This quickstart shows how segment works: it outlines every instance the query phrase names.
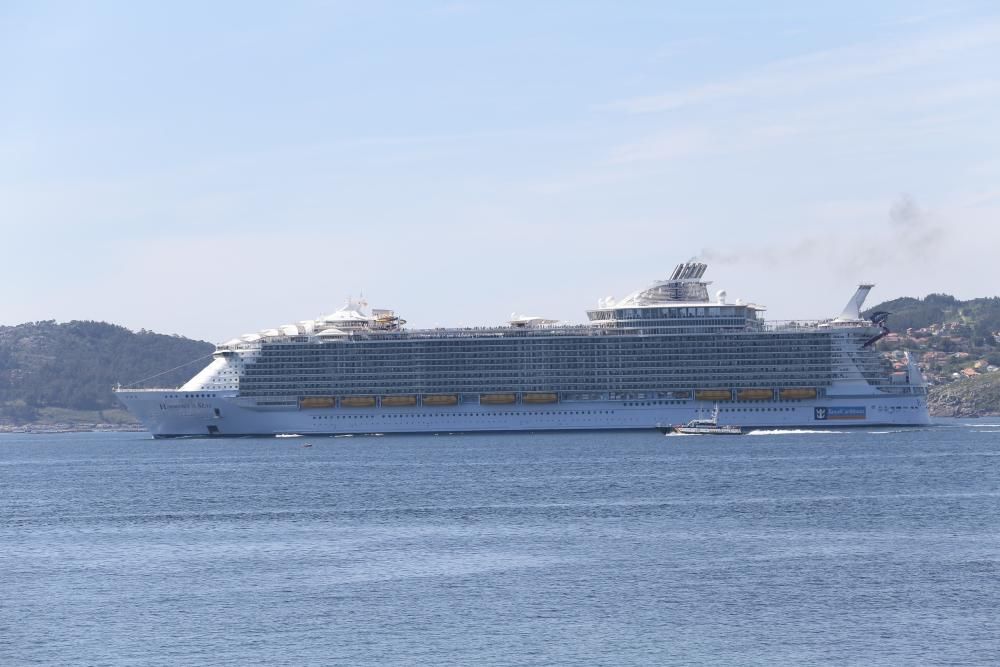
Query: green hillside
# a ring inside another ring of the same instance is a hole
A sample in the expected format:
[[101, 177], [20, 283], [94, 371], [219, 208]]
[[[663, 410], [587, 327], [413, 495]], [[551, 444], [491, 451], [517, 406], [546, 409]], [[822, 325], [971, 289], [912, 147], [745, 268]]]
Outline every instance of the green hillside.
[[1000, 330], [1000, 297], [979, 298], [965, 301], [961, 301], [947, 294], [932, 294], [922, 299], [904, 297], [882, 303], [869, 310], [866, 314], [881, 310], [891, 312], [890, 327], [893, 331], [905, 332], [909, 329], [929, 329], [935, 325], [939, 328], [951, 324], [959, 327], [958, 334], [969, 339], [971, 344], [981, 346], [994, 347], [996, 342], [992, 335]]
[[894, 333], [878, 343], [879, 348], [889, 356], [900, 355], [904, 350], [916, 356], [925, 375], [931, 385], [929, 400], [932, 416], [951, 416], [1000, 415], [1000, 330], [1000, 298], [995, 297], [960, 300], [945, 294], [932, 294], [922, 299], [906, 297], [884, 302], [867, 311], [865, 315], [881, 310], [891, 312], [888, 323]]
[[79, 411], [98, 411], [118, 408], [111, 389], [116, 383], [129, 384], [182, 365], [186, 366], [159, 376], [148, 384], [162, 386], [178, 386], [207, 364], [214, 346], [210, 343], [145, 331], [133, 332], [126, 328], [101, 322], [75, 321], [59, 324], [54, 321], [41, 321], [6, 327], [0, 325], [0, 419], [15, 422], [34, 421], [58, 408]]

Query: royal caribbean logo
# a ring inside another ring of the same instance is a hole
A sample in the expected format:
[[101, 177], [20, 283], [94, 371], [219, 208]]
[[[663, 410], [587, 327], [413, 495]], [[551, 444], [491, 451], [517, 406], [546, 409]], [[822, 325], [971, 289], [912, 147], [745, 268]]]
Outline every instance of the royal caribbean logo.
[[814, 408], [814, 416], [815, 420], [862, 420], [866, 418], [866, 408], [861, 406], [843, 407], [818, 407]]

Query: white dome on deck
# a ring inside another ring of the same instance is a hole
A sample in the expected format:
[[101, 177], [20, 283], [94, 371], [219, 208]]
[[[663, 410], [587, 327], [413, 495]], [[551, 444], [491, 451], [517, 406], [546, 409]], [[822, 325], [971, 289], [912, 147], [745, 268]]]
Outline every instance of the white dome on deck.
[[319, 320], [323, 322], [368, 321], [373, 318], [365, 313], [368, 305], [367, 301], [361, 299], [357, 300], [349, 299], [343, 307]]

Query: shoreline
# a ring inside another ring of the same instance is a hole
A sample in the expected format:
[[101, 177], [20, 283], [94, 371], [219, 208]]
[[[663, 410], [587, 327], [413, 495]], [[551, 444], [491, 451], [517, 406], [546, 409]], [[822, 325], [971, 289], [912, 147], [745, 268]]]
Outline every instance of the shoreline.
[[0, 434], [42, 434], [65, 433], [94, 432], [125, 432], [148, 433], [147, 429], [140, 424], [81, 423], [77, 424], [67, 423], [32, 423], [18, 425], [0, 424]]

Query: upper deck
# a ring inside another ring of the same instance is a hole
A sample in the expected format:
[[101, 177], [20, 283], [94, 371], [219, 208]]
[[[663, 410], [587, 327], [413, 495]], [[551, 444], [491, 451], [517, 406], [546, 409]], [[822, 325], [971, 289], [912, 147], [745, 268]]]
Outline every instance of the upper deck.
[[624, 392], [749, 391], [755, 396], [770, 390], [796, 390], [807, 387], [813, 397], [837, 385], [839, 391], [896, 391], [898, 383], [888, 363], [870, 346], [885, 329], [878, 317], [870, 321], [860, 317], [860, 308], [871, 285], [862, 285], [839, 317], [822, 320], [764, 321], [762, 305], [727, 301], [724, 291], [709, 299], [703, 263], [680, 264], [670, 278], [620, 299], [603, 298], [584, 324], [563, 324], [544, 317], [513, 315], [505, 325], [411, 329], [392, 310], [368, 310], [365, 301], [353, 300], [327, 316], [246, 335], [217, 346], [213, 362], [184, 386], [185, 391], [227, 391], [241, 396], [280, 400], [303, 396], [347, 396], [537, 392], [564, 395], [620, 395]]
[[611, 297], [600, 299], [598, 308], [587, 311], [588, 322], [584, 324], [561, 324], [555, 320], [514, 314], [507, 324], [476, 327], [439, 327], [427, 329], [406, 329], [404, 321], [391, 310], [367, 309], [368, 303], [362, 300], [349, 300], [345, 306], [327, 316], [246, 335], [219, 345], [217, 350], [220, 354], [258, 348], [263, 344], [332, 343], [362, 340], [395, 340], [595, 337], [623, 335], [678, 335], [724, 333], [827, 333], [832, 329], [875, 329], [878, 325], [860, 317], [859, 310], [870, 285], [863, 285], [840, 317], [822, 320], [764, 321], [764, 306], [739, 301], [727, 303], [725, 291], [718, 291], [713, 301], [708, 294], [709, 282], [702, 279], [707, 266], [697, 261], [678, 264], [669, 279], [658, 281], [617, 301]]

